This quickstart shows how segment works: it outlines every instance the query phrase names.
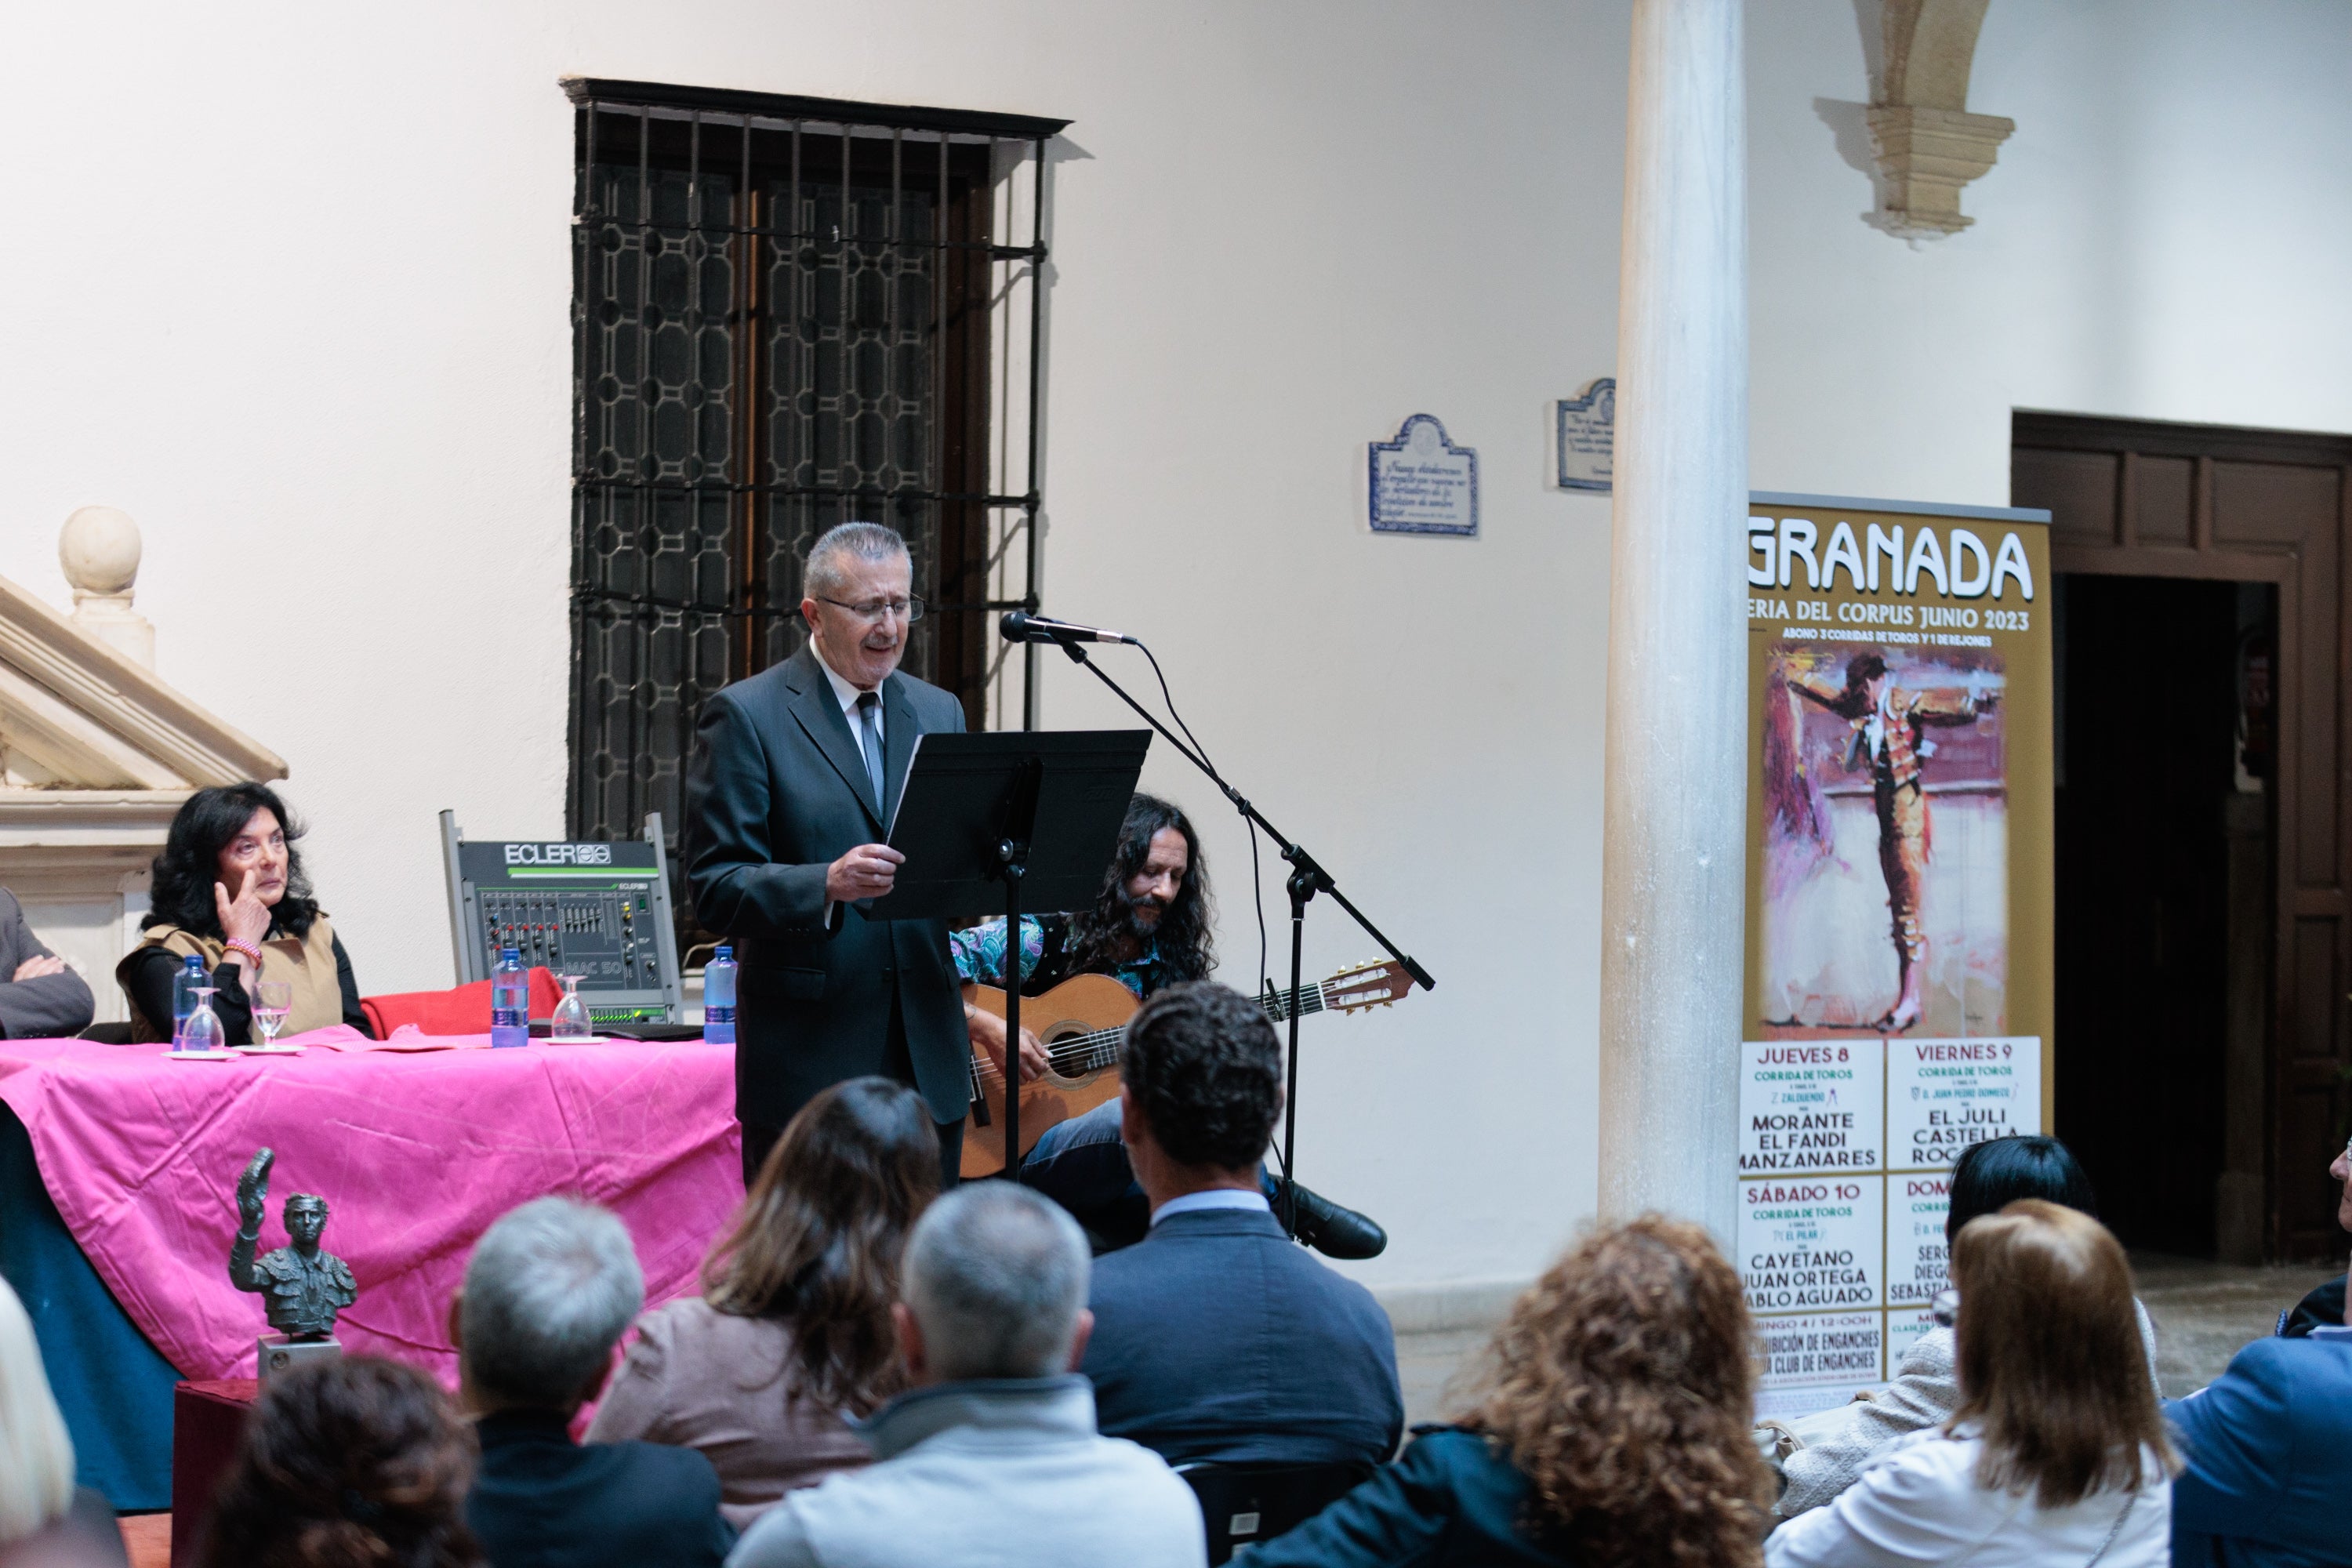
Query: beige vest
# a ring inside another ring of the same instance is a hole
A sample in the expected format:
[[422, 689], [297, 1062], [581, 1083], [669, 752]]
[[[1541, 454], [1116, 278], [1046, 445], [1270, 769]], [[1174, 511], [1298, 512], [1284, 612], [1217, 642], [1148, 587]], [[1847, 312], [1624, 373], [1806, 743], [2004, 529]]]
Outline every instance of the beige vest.
[[[331, 924], [322, 911], [315, 918], [305, 939], [278, 931], [257, 944], [263, 953], [259, 980], [288, 983], [291, 989], [291, 1007], [282, 1032], [291, 1035], [343, 1022], [342, 1000], [332, 944]], [[160, 946], [183, 957], [193, 954], [202, 957], [207, 971], [218, 966], [228, 952], [222, 941], [166, 923], [146, 929], [140, 945], [119, 964], [116, 977], [128, 992], [127, 977], [133, 961], [146, 947]], [[157, 1033], [136, 1005], [130, 1007], [134, 1041], [151, 1042], [168, 1038], [168, 1035]], [[240, 968], [247, 962], [238, 954]]]

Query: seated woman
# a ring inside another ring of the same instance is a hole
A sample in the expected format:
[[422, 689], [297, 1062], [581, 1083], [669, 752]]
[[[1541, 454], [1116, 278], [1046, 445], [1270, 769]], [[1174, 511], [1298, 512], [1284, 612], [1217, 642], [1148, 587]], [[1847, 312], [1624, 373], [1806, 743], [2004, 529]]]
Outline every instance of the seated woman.
[[1299, 1528], [1236, 1554], [1236, 1568], [1370, 1568], [1373, 1565], [1610, 1564], [1633, 1568], [1703, 1563], [1717, 1568], [1752, 1568], [1767, 1518], [1770, 1475], [1748, 1435], [1753, 1394], [1752, 1332], [1739, 1278], [1699, 1226], [1653, 1216], [1590, 1234], [1520, 1297], [1491, 1344], [1482, 1401], [1453, 1428], [1424, 1428], [1395, 1462]]
[[869, 1414], [905, 1386], [891, 1317], [905, 1237], [940, 1189], [937, 1133], [919, 1094], [887, 1079], [865, 1076], [826, 1089], [797, 1112], [764, 1162], [730, 1228], [704, 1261], [702, 1297], [678, 1299], [640, 1319], [637, 1336], [585, 1435], [591, 1443], [638, 1439], [698, 1449], [721, 1480], [723, 1514], [740, 1531], [790, 1490], [868, 1462], [873, 1456], [843, 1418]]
[[[1947, 1421], [1960, 1405], [1954, 1329], [1941, 1325], [1918, 1337], [1904, 1354], [1888, 1388], [1796, 1425], [1806, 1442], [1781, 1463], [1787, 1485], [1775, 1511], [1787, 1519], [1833, 1501], [1877, 1453], [1904, 1436]], [[2089, 1179], [2064, 1143], [2046, 1135], [2021, 1135], [1978, 1142], [1963, 1152], [1951, 1172], [1946, 1227], [1948, 1251], [1969, 1223], [2021, 1198], [2042, 1199], [2095, 1217], [2095, 1203]], [[2157, 1373], [2154, 1327], [2137, 1300], [2131, 1303], [2152, 1387]]]
[[371, 1035], [348, 955], [312, 895], [294, 841], [302, 834], [274, 791], [257, 782], [199, 790], [182, 805], [152, 865], [150, 911], [143, 920], [142, 942], [123, 958], [115, 973], [130, 1001], [134, 1040], [168, 1040], [173, 1037], [173, 983], [189, 955], [200, 956], [215, 990], [211, 1005], [231, 1046], [254, 1043], [252, 1008], [262, 980], [288, 984], [291, 1005], [283, 1027], [289, 1035], [342, 1023]]
[[1842, 1564], [2098, 1564], [2102, 1568], [2165, 1568], [2170, 1560], [2171, 1478], [2177, 1469], [2139, 1338], [2129, 1268], [2118, 1243], [2095, 1219], [2054, 1203], [2025, 1198], [1964, 1226], [1954, 1245], [1951, 1273], [1958, 1293], [1957, 1340], [1962, 1403], [1948, 1423], [1913, 1433], [1882, 1451], [1832, 1504], [1783, 1524], [1765, 1543], [1766, 1568], [1830, 1568]]

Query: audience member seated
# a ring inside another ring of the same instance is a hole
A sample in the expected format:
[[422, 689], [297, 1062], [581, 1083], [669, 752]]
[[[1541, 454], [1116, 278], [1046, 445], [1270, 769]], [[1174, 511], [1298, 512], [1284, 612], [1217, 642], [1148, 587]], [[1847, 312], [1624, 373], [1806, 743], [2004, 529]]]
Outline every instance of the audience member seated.
[[[2317, 1332], [2324, 1336], [2346, 1331], [2347, 1276], [2340, 1275], [2313, 1289], [2293, 1308], [2281, 1313], [2276, 1331], [2281, 1337], [2306, 1338]], [[2329, 1167], [2329, 1175], [2340, 1184], [2337, 1221], [2339, 1227], [2352, 1232], [2352, 1143], [2348, 1143]]]
[[[2213, 1384], [2166, 1405], [2186, 1466], [2174, 1489], [2172, 1561], [2176, 1568], [2293, 1568], [2352, 1560], [2346, 1524], [2352, 1520], [2352, 1332], [2341, 1324], [2344, 1281], [2332, 1280], [2333, 1300], [2313, 1300], [2331, 1286], [2322, 1286], [2283, 1320], [2278, 1336], [2247, 1344]], [[2352, 1154], [2339, 1155], [2330, 1172], [2344, 1185], [2337, 1223], [2352, 1230]]]
[[273, 1377], [264, 1384], [236, 1455], [218, 1489], [196, 1560], [200, 1568], [311, 1568], [315, 1566], [382, 1564], [385, 1568], [477, 1568], [482, 1551], [464, 1521], [464, 1502], [474, 1468], [474, 1450], [464, 1424], [440, 1387], [417, 1371], [373, 1357], [349, 1357], [313, 1363]]
[[71, 1037], [89, 1027], [94, 1016], [94, 1000], [88, 984], [41, 942], [29, 926], [14, 894], [0, 889], [0, 1029], [7, 1039]]
[[2021, 1199], [1963, 1226], [1952, 1246], [1951, 1272], [1958, 1296], [1956, 1338], [1961, 1403], [1945, 1425], [1911, 1433], [1881, 1451], [1832, 1503], [1784, 1523], [1765, 1542], [1766, 1568], [1914, 1564], [2100, 1564], [2102, 1568], [2164, 1568], [2169, 1552], [2174, 1457], [2168, 1442], [2134, 1308], [2131, 1274], [2120, 1245], [2095, 1218], [2044, 1199]]
[[290, 1005], [283, 1030], [296, 1034], [341, 1023], [370, 1033], [348, 954], [313, 898], [295, 842], [302, 834], [276, 793], [264, 784], [250, 782], [197, 791], [178, 810], [153, 866], [142, 942], [121, 960], [115, 973], [130, 1001], [134, 1040], [169, 1040], [173, 1031], [173, 983], [189, 955], [201, 957], [216, 992], [211, 1001], [228, 1045], [257, 1043], [251, 1014], [260, 981], [283, 982], [289, 986]]
[[677, 1300], [639, 1320], [638, 1335], [586, 1435], [590, 1443], [637, 1438], [701, 1450], [719, 1475], [728, 1520], [740, 1530], [790, 1490], [867, 1462], [871, 1455], [843, 1417], [866, 1415], [905, 1386], [891, 1317], [905, 1237], [940, 1188], [937, 1132], [920, 1096], [906, 1085], [870, 1076], [826, 1089], [796, 1114], [765, 1160], [731, 1227], [703, 1265], [703, 1296]]
[[1150, 1447], [1172, 1463], [1381, 1463], [1394, 1451], [1403, 1420], [1391, 1328], [1386, 1314], [1363, 1287], [1337, 1274], [1286, 1238], [1260, 1185], [1259, 1164], [1283, 1106], [1282, 1047], [1263, 1005], [1223, 986], [1202, 981], [1160, 990], [1129, 1020], [1121, 1054], [1123, 1140], [1152, 1211], [1144, 1240], [1096, 1260], [1090, 1302], [1097, 1326], [1082, 1370], [1093, 1380], [1101, 1430]]
[[1148, 1449], [1097, 1434], [1087, 1380], [1075, 1374], [1092, 1321], [1085, 1309], [1089, 1248], [1076, 1223], [1052, 1201], [1016, 1184], [995, 1182], [965, 1186], [934, 1203], [914, 1227], [906, 1249], [903, 1298], [892, 1315], [912, 1389], [859, 1426], [878, 1462], [790, 1493], [749, 1530], [728, 1568], [1205, 1568], [1204, 1525], [1190, 1489]]
[[99, 1491], [75, 1486], [76, 1459], [70, 1437], [50, 1388], [30, 1319], [12, 1288], [0, 1279], [0, 1568], [121, 1568], [127, 1556], [112, 1508]]
[[1492, 1342], [1477, 1403], [1455, 1426], [1423, 1427], [1397, 1461], [1306, 1524], [1234, 1559], [1248, 1568], [1485, 1568], [1488, 1563], [1624, 1568], [1748, 1568], [1756, 1563], [1771, 1479], [1748, 1435], [1753, 1399], [1752, 1330], [1738, 1277], [1699, 1226], [1650, 1216], [1588, 1235], [1519, 1298]]
[[[1890, 1385], [1881, 1393], [1800, 1423], [1807, 1443], [1781, 1462], [1786, 1487], [1775, 1511], [1790, 1519], [1834, 1500], [1879, 1452], [1903, 1436], [1948, 1421], [1962, 1399], [1955, 1370], [1955, 1336], [1951, 1327], [1936, 1327], [1922, 1334], [1905, 1352]], [[1965, 1150], [1951, 1172], [1946, 1227], [1948, 1247], [1969, 1223], [2021, 1198], [2042, 1198], [2096, 1217], [2095, 1203], [2089, 1180], [2065, 1144], [2047, 1136], [2025, 1134], [1979, 1142]], [[2157, 1374], [2154, 1327], [2136, 1299], [2133, 1309], [2152, 1384]]]
[[735, 1535], [719, 1513], [720, 1488], [708, 1458], [690, 1450], [637, 1442], [575, 1446], [568, 1433], [574, 1415], [604, 1384], [615, 1345], [642, 1305], [643, 1279], [627, 1231], [610, 1213], [567, 1199], [546, 1196], [509, 1212], [483, 1235], [451, 1307], [451, 1332], [459, 1351], [462, 1402], [475, 1422], [481, 1458], [466, 1512], [492, 1568], [710, 1568], [723, 1561]]

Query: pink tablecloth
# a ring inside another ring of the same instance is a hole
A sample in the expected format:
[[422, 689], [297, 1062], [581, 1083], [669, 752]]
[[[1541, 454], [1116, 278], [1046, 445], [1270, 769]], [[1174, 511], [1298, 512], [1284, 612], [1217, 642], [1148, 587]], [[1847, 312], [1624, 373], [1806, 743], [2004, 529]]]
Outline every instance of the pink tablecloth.
[[565, 1193], [613, 1208], [634, 1236], [651, 1305], [693, 1291], [699, 1259], [741, 1198], [739, 1131], [732, 1116], [732, 1047], [704, 1044], [551, 1046], [491, 1050], [480, 1036], [433, 1052], [372, 1047], [341, 1026], [299, 1038], [313, 1043], [304, 1055], [213, 1062], [169, 1062], [164, 1048], [63, 1040], [0, 1041], [0, 1096], [26, 1126], [43, 1181], [72, 1234], [123, 1310], [184, 1377], [253, 1376], [256, 1335], [266, 1331], [260, 1299], [230, 1285], [226, 1262], [236, 1228], [235, 1182], [258, 1147], [277, 1151], [261, 1249], [285, 1245], [281, 1207], [293, 1192], [320, 1193], [331, 1206], [322, 1246], [350, 1264], [361, 1293], [337, 1328], [347, 1352], [384, 1353], [456, 1381], [446, 1313], [473, 1243], [501, 1213], [537, 1195]]

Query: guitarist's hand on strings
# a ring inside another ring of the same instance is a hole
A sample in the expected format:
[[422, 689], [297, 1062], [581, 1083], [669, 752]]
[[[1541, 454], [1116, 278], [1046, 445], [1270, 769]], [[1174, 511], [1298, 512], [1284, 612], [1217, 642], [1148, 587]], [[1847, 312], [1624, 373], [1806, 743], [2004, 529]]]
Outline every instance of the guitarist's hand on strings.
[[850, 902], [881, 897], [892, 891], [896, 868], [904, 862], [905, 855], [885, 844], [867, 844], [854, 848], [828, 866], [825, 879], [826, 899], [834, 902]]
[[[1003, 1019], [983, 1009], [966, 1004], [965, 1011], [971, 1041], [984, 1052], [1000, 1074], [1003, 1070], [1005, 1033]], [[1034, 1081], [1045, 1073], [1050, 1064], [1043, 1045], [1033, 1032], [1024, 1027], [1021, 1033], [1021, 1079], [1024, 1083]]]

